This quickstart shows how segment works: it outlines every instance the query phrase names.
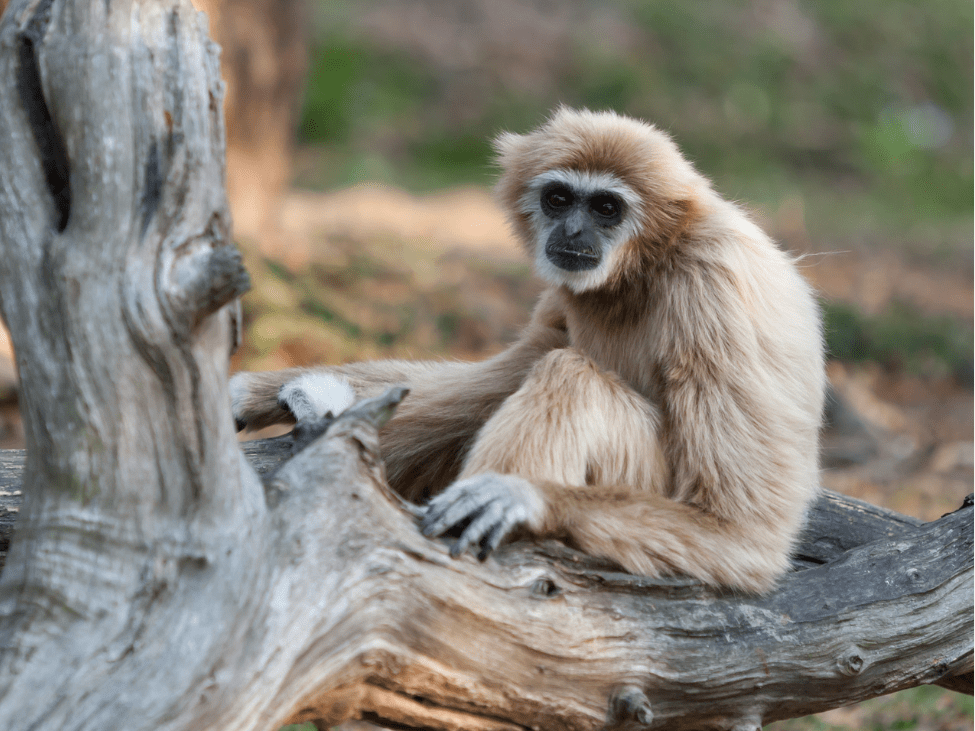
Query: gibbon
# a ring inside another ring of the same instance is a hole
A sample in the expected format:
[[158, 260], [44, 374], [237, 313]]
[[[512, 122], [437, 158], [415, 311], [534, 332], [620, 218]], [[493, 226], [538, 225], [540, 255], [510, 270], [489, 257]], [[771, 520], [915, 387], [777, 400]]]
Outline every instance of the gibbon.
[[792, 260], [735, 205], [721, 198], [679, 151], [668, 135], [651, 125], [613, 113], [561, 108], [541, 127], [527, 135], [503, 134], [494, 141], [501, 172], [496, 194], [540, 276], [547, 285], [521, 338], [500, 354], [481, 363], [387, 361], [236, 375], [231, 380], [232, 409], [241, 429], [340, 412], [356, 398], [376, 395], [394, 383], [407, 385], [411, 392], [379, 435], [390, 485], [410, 501], [427, 501], [420, 528], [429, 537], [460, 529], [452, 555], [479, 548], [481, 559], [514, 533], [559, 538], [589, 554], [613, 559], [630, 572], [652, 576], [685, 574], [714, 586], [753, 592], [767, 591], [790, 564], [790, 552], [818, 486], [818, 442], [825, 384], [823, 343], [817, 301]]

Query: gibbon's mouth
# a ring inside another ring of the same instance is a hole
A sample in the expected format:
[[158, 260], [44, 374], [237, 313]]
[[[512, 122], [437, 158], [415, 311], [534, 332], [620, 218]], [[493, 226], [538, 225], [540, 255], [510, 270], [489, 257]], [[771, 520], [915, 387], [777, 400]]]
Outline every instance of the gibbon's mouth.
[[550, 245], [546, 246], [545, 253], [547, 257], [555, 266], [567, 271], [582, 271], [594, 269], [600, 264], [601, 257], [598, 251], [593, 247], [585, 245], [577, 247], [567, 246], [563, 244]]

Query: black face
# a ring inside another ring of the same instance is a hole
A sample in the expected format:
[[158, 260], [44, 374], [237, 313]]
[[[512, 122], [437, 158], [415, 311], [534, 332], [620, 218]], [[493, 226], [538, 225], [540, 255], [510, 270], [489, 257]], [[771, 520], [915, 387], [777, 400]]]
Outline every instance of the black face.
[[622, 220], [623, 208], [622, 201], [612, 193], [606, 192], [587, 193], [581, 196], [563, 183], [551, 183], [541, 191], [540, 204], [545, 216], [557, 222], [546, 243], [545, 252], [549, 260], [561, 269], [569, 271], [583, 271], [596, 268], [601, 261], [602, 251], [599, 241], [602, 230], [615, 226]]

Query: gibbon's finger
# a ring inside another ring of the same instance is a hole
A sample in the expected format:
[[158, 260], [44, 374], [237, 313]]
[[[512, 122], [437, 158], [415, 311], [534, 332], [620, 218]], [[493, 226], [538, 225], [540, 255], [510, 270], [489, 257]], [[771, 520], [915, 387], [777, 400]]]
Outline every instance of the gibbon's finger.
[[504, 507], [498, 500], [493, 500], [487, 504], [483, 508], [464, 530], [462, 534], [451, 548], [450, 553], [452, 557], [456, 558], [467, 550], [470, 546], [478, 544], [504, 520]]
[[477, 555], [478, 561], [483, 561], [498, 548], [502, 540], [506, 538], [511, 531], [519, 522], [511, 513], [507, 513], [500, 522], [495, 525], [487, 536], [481, 541], [481, 548]]
[[448, 491], [436, 497], [430, 504], [427, 514], [424, 518], [421, 527], [421, 532], [427, 537], [437, 536], [446, 532], [452, 527], [465, 520], [476, 516], [484, 507], [484, 503], [476, 494], [449, 489]]

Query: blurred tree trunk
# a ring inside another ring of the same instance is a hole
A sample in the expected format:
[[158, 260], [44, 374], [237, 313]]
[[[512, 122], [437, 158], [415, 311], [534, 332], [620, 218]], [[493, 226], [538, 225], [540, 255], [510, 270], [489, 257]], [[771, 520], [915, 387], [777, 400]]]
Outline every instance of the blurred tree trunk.
[[222, 48], [221, 71], [227, 86], [225, 101], [227, 140], [227, 190], [237, 237], [257, 240], [262, 247], [273, 246], [281, 196], [290, 180], [293, 139], [305, 76], [310, 23], [305, 0], [193, 0], [194, 4], [210, 17], [210, 33]]

